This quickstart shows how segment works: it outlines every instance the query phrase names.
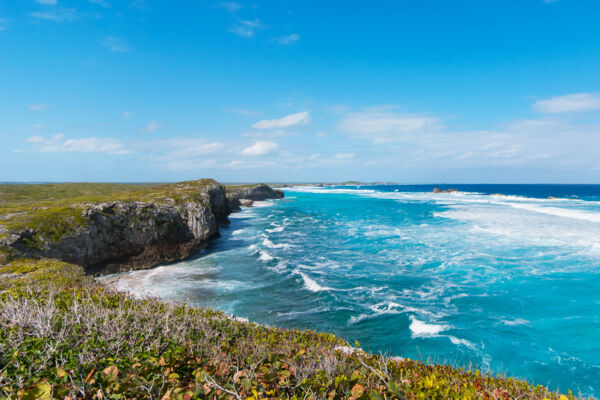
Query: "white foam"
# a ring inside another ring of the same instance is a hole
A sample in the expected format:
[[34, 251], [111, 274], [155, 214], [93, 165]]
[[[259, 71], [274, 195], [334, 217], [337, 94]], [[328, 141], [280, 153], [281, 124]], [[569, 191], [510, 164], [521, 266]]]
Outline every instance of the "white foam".
[[475, 350], [477, 347], [472, 343], [465, 339], [461, 339], [454, 336], [448, 336], [448, 337], [452, 343], [458, 346], [461, 345], [466, 347], [472, 350]]
[[300, 275], [304, 283], [304, 287], [308, 290], [312, 292], [317, 292], [334, 290], [334, 289], [324, 286], [322, 286], [302, 272], [295, 268], [294, 273]]
[[502, 320], [501, 322], [505, 325], [510, 326], [529, 325], [530, 325], [530, 321], [524, 319], [518, 318], [517, 319], [511, 320]]
[[263, 250], [260, 250], [259, 253], [260, 255], [259, 260], [265, 262], [271, 261], [275, 258], [272, 256], [267, 252]]
[[372, 317], [373, 316], [363, 313], [357, 316], [353, 316], [349, 319], [348, 324], [351, 325], [355, 324], [365, 319]]
[[288, 249], [292, 246], [286, 243], [278, 244], [273, 243], [270, 239], [266, 238], [262, 241], [263, 246], [274, 249], [280, 248], [284, 249]]
[[366, 189], [350, 189], [334, 188], [324, 187], [302, 186], [297, 186], [289, 189], [287, 191], [296, 192], [316, 193], [329, 194], [367, 194], [376, 193], [376, 190]]
[[273, 233], [280, 232], [284, 231], [285, 227], [283, 226], [277, 226], [277, 227], [270, 229], [266, 229], [266, 232]]
[[421, 321], [417, 319], [413, 316], [410, 317], [411, 322], [409, 328], [411, 330], [411, 334], [413, 338], [420, 337], [433, 337], [438, 336], [442, 332], [451, 329], [450, 325], [442, 324], [436, 324], [428, 323]]
[[254, 201], [252, 207], [255, 208], [271, 207], [275, 205], [276, 204], [274, 201], [270, 200], [265, 200], [267, 201]]
[[242, 235], [240, 234], [244, 233], [244, 229], [239, 229], [234, 231], [233, 230], [232, 235]]
[[516, 208], [523, 209], [529, 211], [546, 214], [565, 218], [569, 218], [593, 222], [596, 223], [600, 223], [600, 213], [596, 213], [580, 210], [569, 209], [556, 207], [549, 207], [526, 204], [508, 203], [501, 203], [511, 207]]

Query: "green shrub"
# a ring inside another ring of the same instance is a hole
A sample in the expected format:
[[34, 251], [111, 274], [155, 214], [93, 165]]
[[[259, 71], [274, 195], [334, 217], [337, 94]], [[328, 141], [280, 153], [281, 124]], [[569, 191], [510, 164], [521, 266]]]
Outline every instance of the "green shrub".
[[136, 299], [122, 293], [117, 293], [86, 280], [76, 267], [51, 260], [38, 261], [20, 260], [1, 268], [0, 274], [19, 274], [23, 280], [0, 294], [0, 398], [57, 398], [124, 399], [137, 398], [176, 399], [207, 398], [256, 399], [268, 398], [323, 399], [561, 399], [570, 398], [518, 380], [487, 375], [474, 371], [368, 354], [352, 348], [344, 341], [330, 334], [304, 330], [285, 330], [241, 321], [214, 310], [192, 308], [185, 305], [168, 304], [152, 298]]

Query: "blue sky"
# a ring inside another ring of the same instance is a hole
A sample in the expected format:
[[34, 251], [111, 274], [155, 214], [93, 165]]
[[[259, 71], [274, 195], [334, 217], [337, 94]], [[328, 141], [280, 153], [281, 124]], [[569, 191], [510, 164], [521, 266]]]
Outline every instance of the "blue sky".
[[223, 181], [340, 181], [352, 179], [409, 183], [476, 182], [600, 183], [600, 3], [596, 0], [329, 1], [293, 0], [281, 1], [13, 0], [0, 2], [0, 181], [169, 181], [210, 177]]

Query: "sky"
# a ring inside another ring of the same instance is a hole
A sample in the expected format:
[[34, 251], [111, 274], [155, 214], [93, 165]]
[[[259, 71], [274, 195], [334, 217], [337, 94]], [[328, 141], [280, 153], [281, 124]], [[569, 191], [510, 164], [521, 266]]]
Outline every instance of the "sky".
[[163, 182], [211, 177], [223, 182], [314, 182], [356, 180], [407, 183], [600, 183], [600, 0], [445, 0], [347, 1], [288, 0], [226, 1], [190, 0], [0, 0], [0, 181], [52, 181]]

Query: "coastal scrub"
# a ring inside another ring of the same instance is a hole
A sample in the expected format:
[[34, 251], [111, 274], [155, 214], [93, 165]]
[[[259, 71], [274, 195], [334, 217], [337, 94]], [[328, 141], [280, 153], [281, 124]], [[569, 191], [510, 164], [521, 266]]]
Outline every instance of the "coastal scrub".
[[136, 299], [126, 294], [114, 292], [86, 278], [81, 268], [55, 260], [18, 260], [1, 267], [0, 274], [4, 277], [0, 295], [0, 397], [10, 399], [48, 399], [69, 398], [112, 399], [141, 398], [172, 399], [255, 399], [278, 398], [307, 399], [551, 399], [573, 399], [572, 395], [561, 395], [516, 379], [493, 376], [475, 371], [365, 353], [333, 335], [305, 330], [286, 330], [243, 321], [211, 309], [198, 309], [180, 304], [168, 304], [152, 298]]

